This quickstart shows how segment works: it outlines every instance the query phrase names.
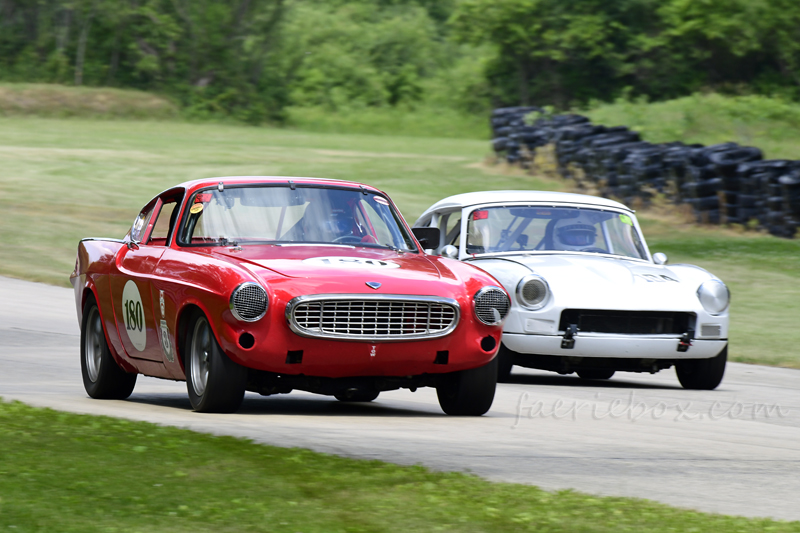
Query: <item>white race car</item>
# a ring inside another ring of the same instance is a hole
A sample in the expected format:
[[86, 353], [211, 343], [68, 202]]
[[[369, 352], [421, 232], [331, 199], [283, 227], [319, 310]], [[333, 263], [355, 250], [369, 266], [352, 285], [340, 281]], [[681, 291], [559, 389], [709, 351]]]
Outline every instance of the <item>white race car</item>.
[[462, 194], [443, 199], [428, 209], [413, 226], [440, 228], [437, 254], [475, 264], [493, 275], [514, 298], [505, 322], [500, 355], [500, 380], [507, 380], [513, 365], [542, 369], [565, 374], [576, 372], [583, 379], [610, 379], [615, 371], [654, 372], [674, 366], [683, 388], [711, 390], [717, 387], [723, 378], [727, 357], [730, 291], [721, 280], [700, 267], [684, 264], [667, 266], [667, 257], [662, 253], [650, 254], [633, 211], [622, 204], [603, 198], [576, 194], [529, 191], [491, 191]]

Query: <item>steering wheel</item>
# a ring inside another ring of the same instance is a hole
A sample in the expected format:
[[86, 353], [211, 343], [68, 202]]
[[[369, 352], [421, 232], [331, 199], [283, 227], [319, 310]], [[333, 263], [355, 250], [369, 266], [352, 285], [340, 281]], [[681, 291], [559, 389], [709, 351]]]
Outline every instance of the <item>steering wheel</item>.
[[589, 247], [579, 250], [583, 252], [598, 253], [607, 253], [607, 251], [601, 248], [597, 247]]
[[331, 241], [334, 243], [360, 243], [362, 238], [351, 234], [335, 238]]

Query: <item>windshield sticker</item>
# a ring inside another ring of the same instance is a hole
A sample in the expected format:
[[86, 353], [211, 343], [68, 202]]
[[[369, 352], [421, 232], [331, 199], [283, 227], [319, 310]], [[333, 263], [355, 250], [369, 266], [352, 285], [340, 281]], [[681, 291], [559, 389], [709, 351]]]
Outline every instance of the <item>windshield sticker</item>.
[[302, 262], [314, 266], [353, 269], [369, 269], [388, 268], [392, 269], [401, 267], [397, 263], [390, 261], [352, 257], [332, 256], [334, 257], [318, 257], [306, 259]]
[[389, 204], [388, 200], [380, 196], [376, 196], [378, 195], [374, 196], [374, 199], [376, 203], [388, 206]]
[[479, 220], [488, 219], [490, 213], [486, 210], [477, 210], [472, 213], [472, 216], [473, 220]]
[[621, 214], [620, 213], [619, 218], [621, 222], [628, 225], [633, 226], [633, 224], [632, 220], [629, 215]]
[[212, 193], [200, 193], [195, 196], [194, 204], [195, 203], [209, 203], [212, 199], [213, 196]]
[[195, 214], [200, 213], [203, 209], [204, 208], [204, 204], [200, 203], [196, 203], [190, 208], [190, 212], [191, 214]]
[[144, 317], [144, 311], [141, 297], [137, 285], [133, 280], [129, 280], [124, 287], [122, 297], [122, 314], [126, 332], [133, 346], [140, 352], [146, 348], [146, 331]]

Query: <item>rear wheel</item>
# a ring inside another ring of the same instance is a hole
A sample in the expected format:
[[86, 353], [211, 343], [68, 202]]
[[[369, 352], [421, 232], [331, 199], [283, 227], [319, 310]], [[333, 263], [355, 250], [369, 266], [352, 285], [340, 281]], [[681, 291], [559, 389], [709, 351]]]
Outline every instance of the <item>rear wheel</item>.
[[188, 395], [193, 409], [199, 412], [234, 412], [239, 408], [243, 400], [246, 385], [247, 369], [230, 360], [222, 351], [206, 317], [198, 312], [188, 332], [187, 353], [185, 363]]
[[498, 359], [496, 356], [489, 364], [477, 368], [445, 374], [439, 377], [439, 381], [436, 387], [438, 399], [442, 409], [447, 415], [466, 416], [479, 416], [485, 414], [491, 407], [495, 394], [498, 371]]
[[585, 369], [576, 371], [577, 375], [582, 379], [591, 380], [608, 380], [615, 374], [615, 370], [603, 369]]
[[718, 355], [712, 358], [704, 359], [694, 359], [679, 361], [676, 365], [676, 373], [680, 383], [685, 389], [702, 390], [713, 390], [720, 384], [724, 375], [727, 359], [727, 345]]
[[380, 392], [376, 391], [349, 390], [333, 395], [338, 400], [344, 402], [370, 402], [374, 400], [379, 396]]
[[135, 386], [137, 374], [133, 373], [128, 373], [119, 367], [111, 354], [104, 332], [101, 315], [95, 299], [91, 296], [84, 307], [81, 328], [81, 371], [85, 389], [89, 396], [96, 399], [124, 399], [130, 396]]

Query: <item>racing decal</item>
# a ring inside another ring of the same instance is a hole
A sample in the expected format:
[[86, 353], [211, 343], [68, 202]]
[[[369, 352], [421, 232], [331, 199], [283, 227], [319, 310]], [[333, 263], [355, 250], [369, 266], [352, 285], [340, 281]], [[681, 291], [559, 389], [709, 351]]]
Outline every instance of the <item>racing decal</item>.
[[160, 289], [159, 294], [160, 292], [159, 298], [161, 317], [165, 319], [165, 304], [164, 291]]
[[304, 259], [303, 263], [309, 264], [314, 266], [355, 269], [400, 268], [400, 265], [392, 261], [369, 259], [353, 257], [332, 256], [334, 257], [319, 257]]
[[133, 280], [129, 280], [124, 287], [122, 297], [122, 314], [126, 332], [133, 346], [139, 351], [144, 351], [146, 344], [146, 331], [144, 310], [141, 297], [137, 285]]
[[195, 214], [200, 213], [203, 209], [205, 204], [201, 203], [194, 203], [190, 209], [190, 214]]
[[630, 226], [634, 226], [632, 220], [630, 216], [623, 214], [619, 214], [619, 218], [621, 222]]
[[377, 350], [377, 346], [372, 344], [370, 352], [370, 357], [373, 358], [376, 356]]
[[169, 331], [166, 320], [161, 319], [160, 323], [161, 335], [161, 347], [165, 357], [166, 357], [167, 361], [171, 363], [174, 362], [174, 354], [172, 350], [172, 344], [170, 340], [170, 336]]

